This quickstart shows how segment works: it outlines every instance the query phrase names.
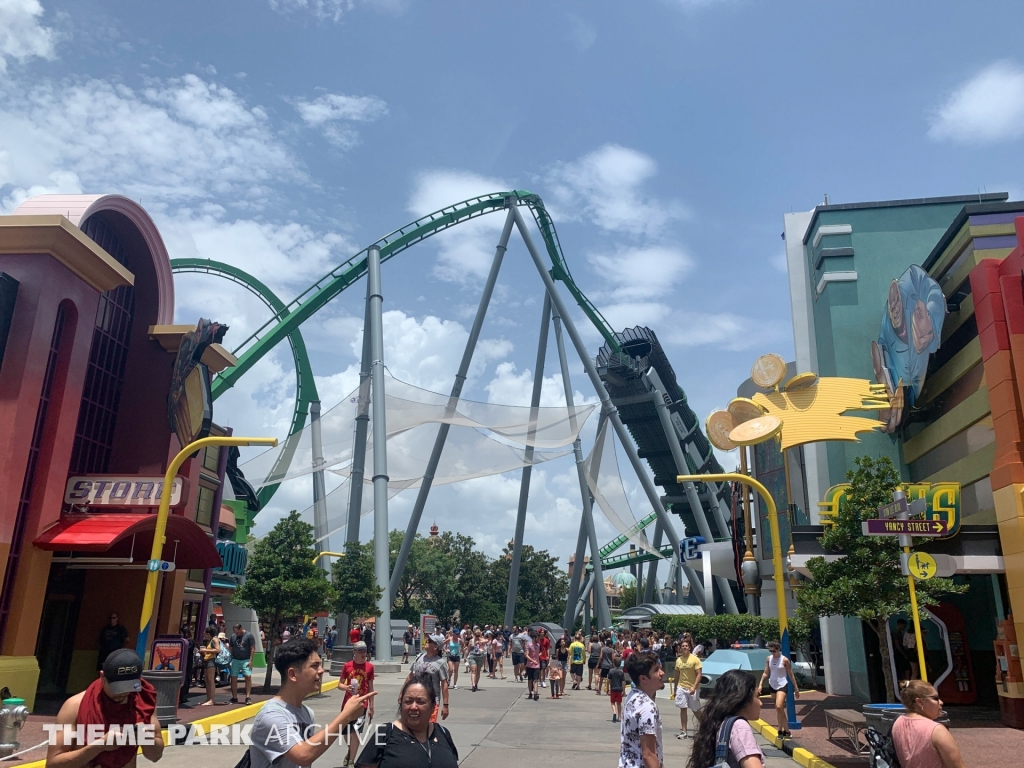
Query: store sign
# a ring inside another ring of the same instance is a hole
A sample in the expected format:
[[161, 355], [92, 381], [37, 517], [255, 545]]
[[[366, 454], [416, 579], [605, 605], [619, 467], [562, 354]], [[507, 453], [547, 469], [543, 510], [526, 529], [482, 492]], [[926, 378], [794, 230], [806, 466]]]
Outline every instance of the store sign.
[[[73, 476], [68, 479], [64, 499], [65, 503], [78, 506], [123, 508], [128, 507], [158, 507], [164, 486], [164, 477], [153, 477], [101, 475], [97, 476]], [[185, 498], [185, 479], [177, 476], [172, 484], [170, 506], [176, 508], [181, 506]]]
[[914, 406], [923, 389], [930, 355], [939, 349], [943, 322], [947, 311], [946, 300], [939, 285], [920, 266], [911, 265], [902, 276], [890, 283], [878, 340], [870, 344], [876, 382], [885, 385], [892, 408], [879, 412], [879, 419], [886, 423], [881, 431], [889, 433], [895, 432], [903, 420], [904, 412]]
[[222, 567], [215, 570], [225, 571], [238, 576], [244, 576], [248, 557], [248, 552], [246, 548], [238, 543], [224, 540], [221, 540], [216, 542], [216, 548], [222, 559]]
[[[961, 485], [952, 481], [932, 484], [926, 483], [902, 485], [898, 486], [905, 492], [909, 513], [919, 520], [942, 524], [942, 532], [937, 538], [948, 538], [959, 532], [961, 517]], [[826, 492], [824, 500], [818, 503], [821, 522], [825, 525], [833, 524], [834, 520], [840, 509], [840, 504], [845, 503], [849, 484], [841, 484], [832, 487]], [[924, 501], [924, 508], [922, 511], [920, 499]], [[915, 533], [911, 535], [927, 535]]]

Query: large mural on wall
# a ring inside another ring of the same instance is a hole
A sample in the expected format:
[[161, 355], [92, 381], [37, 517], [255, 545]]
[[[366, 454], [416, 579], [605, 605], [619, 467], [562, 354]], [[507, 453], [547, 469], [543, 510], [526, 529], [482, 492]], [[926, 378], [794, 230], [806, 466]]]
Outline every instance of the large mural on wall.
[[893, 433], [903, 421], [905, 411], [914, 406], [924, 386], [929, 358], [940, 346], [942, 327], [947, 310], [945, 298], [939, 285], [920, 266], [911, 265], [900, 277], [890, 283], [878, 340], [870, 345], [876, 381], [885, 385], [892, 408], [879, 412], [879, 417], [885, 424], [881, 431]]

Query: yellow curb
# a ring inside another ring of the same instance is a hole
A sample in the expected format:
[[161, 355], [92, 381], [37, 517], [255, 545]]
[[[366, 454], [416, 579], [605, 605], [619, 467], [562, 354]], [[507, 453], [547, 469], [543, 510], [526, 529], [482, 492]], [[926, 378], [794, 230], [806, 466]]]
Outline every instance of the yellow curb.
[[[230, 726], [256, 716], [266, 701], [262, 701], [193, 721], [187, 724], [193, 726], [202, 726], [203, 732], [208, 734], [216, 728]], [[46, 759], [21, 764], [16, 768], [45, 768]], [[335, 680], [321, 684], [321, 693], [337, 689], [339, 681]], [[162, 729], [162, 735], [165, 745], [169, 742], [168, 730]], [[140, 747], [138, 754], [143, 753]]]
[[[793, 747], [791, 757], [804, 768], [835, 768], [831, 764], [815, 755], [803, 747]], [[751, 726], [767, 739], [772, 742], [775, 748], [783, 749], [783, 740], [779, 738], [777, 729], [762, 720], [750, 721]]]

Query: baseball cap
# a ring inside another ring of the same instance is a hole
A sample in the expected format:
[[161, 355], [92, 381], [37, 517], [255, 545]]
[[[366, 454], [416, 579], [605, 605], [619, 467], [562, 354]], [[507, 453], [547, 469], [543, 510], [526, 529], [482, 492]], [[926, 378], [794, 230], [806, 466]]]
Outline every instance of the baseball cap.
[[120, 696], [140, 691], [143, 662], [136, 652], [130, 649], [120, 649], [111, 653], [106, 659], [103, 665], [103, 673], [108, 685], [109, 694], [116, 696]]
[[353, 650], [360, 650], [367, 651], [367, 644], [363, 641], [357, 641], [353, 646]]
[[431, 642], [435, 643], [436, 645], [441, 646], [444, 642], [444, 637], [438, 633], [433, 635], [429, 635], [427, 639]]

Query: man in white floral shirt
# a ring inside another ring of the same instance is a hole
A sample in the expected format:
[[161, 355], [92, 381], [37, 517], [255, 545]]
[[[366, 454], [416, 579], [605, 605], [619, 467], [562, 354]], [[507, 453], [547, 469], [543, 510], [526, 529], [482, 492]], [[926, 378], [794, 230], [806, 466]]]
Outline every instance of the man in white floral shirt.
[[657, 691], [665, 687], [665, 674], [657, 654], [647, 649], [629, 656], [625, 666], [633, 683], [633, 689], [625, 703], [621, 725], [621, 742], [619, 768], [663, 768], [662, 722], [659, 710], [654, 698]]

